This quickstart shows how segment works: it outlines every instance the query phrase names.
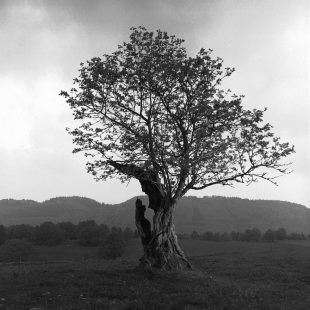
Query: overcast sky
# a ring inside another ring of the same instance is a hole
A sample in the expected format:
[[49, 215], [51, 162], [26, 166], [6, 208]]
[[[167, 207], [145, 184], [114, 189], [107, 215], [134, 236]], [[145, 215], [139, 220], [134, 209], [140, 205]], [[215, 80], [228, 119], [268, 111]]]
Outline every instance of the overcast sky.
[[214, 49], [214, 55], [223, 58], [225, 66], [235, 67], [236, 71], [225, 84], [236, 93], [245, 95], [244, 104], [246, 108], [268, 108], [265, 119], [273, 124], [276, 134], [295, 145], [297, 153], [290, 157], [294, 172], [279, 179], [277, 187], [264, 181], [248, 186], [238, 186], [231, 188], [219, 186], [189, 193], [196, 196], [215, 195], [235, 196], [249, 198], [278, 199], [304, 204], [310, 207], [310, 131], [309, 127], [310, 113], [309, 91], [310, 53], [309, 47], [310, 23], [310, 2], [306, 0], [216, 0], [168, 1], [125, 0], [121, 1], [88, 0], [0, 0], [0, 199], [6, 198], [44, 200], [57, 196], [84, 196], [108, 203], [117, 203], [142, 193], [136, 180], [124, 185], [116, 180], [98, 183], [85, 171], [85, 161], [82, 155], [71, 154], [73, 147], [70, 137], [64, 129], [72, 123], [71, 113], [63, 98], [58, 95], [61, 90], [69, 90], [72, 85], [72, 79], [78, 75], [79, 62], [114, 51], [120, 43], [128, 39], [130, 27], [142, 25], [151, 30], [161, 29], [185, 39], [185, 44], [190, 54], [196, 53], [201, 47]]

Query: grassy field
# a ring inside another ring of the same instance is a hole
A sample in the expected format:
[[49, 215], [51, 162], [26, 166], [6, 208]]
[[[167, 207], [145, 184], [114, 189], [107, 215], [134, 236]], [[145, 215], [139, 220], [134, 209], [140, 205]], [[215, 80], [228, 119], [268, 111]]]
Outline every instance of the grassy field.
[[189, 272], [174, 272], [142, 271], [137, 268], [137, 261], [142, 252], [137, 239], [130, 240], [123, 258], [112, 261], [96, 260], [96, 248], [85, 248], [69, 242], [56, 247], [37, 247], [32, 261], [26, 264], [0, 264], [0, 309], [14, 310], [27, 309], [107, 309], [173, 309], [177, 310], [218, 309], [281, 309], [286, 310], [310, 309], [310, 241], [266, 243], [215, 242], [180, 240], [181, 245], [194, 266], [194, 270]]

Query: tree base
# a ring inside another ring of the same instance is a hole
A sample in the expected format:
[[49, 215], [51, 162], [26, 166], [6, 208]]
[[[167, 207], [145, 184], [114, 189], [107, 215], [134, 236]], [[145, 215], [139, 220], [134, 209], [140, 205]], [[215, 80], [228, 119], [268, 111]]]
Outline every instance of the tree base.
[[192, 270], [192, 266], [191, 265], [184, 255], [176, 255], [174, 254], [167, 257], [165, 256], [161, 253], [160, 255], [150, 256], [146, 254], [143, 255], [139, 260], [139, 266], [142, 268], [146, 269], [153, 268], [163, 270]]
[[140, 266], [146, 268], [154, 268], [164, 270], [188, 270], [192, 268], [185, 256], [179, 245], [172, 220], [172, 213], [175, 206], [168, 201], [164, 201], [156, 211], [153, 218], [153, 231], [150, 230], [150, 222], [144, 217], [145, 208], [142, 204], [141, 199], [136, 199], [136, 226], [141, 239], [144, 251], [144, 255], [140, 260]]

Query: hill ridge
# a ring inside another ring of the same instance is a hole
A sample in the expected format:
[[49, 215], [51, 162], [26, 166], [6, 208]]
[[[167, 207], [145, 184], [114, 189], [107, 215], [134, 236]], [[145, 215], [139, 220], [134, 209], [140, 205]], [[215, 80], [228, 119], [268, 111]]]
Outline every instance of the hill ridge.
[[[205, 196], [200, 198], [195, 196], [185, 196], [179, 201], [175, 211], [175, 224], [178, 233], [189, 233], [195, 230], [199, 232], [211, 231], [216, 232], [244, 231], [249, 228], [257, 228], [263, 231], [283, 227], [289, 232], [310, 233], [310, 209], [303, 205], [286, 201], [262, 199], [249, 199], [237, 197], [213, 196]], [[6, 225], [23, 224], [37, 225], [45, 221], [59, 222], [64, 221], [69, 221], [76, 223], [83, 220], [92, 219], [110, 226], [130, 227], [135, 229], [134, 216], [134, 202], [136, 198], [141, 198], [143, 203], [147, 205], [147, 196], [137, 196], [116, 204], [105, 204], [90, 198], [77, 196], [59, 196], [44, 201], [5, 199], [0, 200], [0, 224]], [[151, 210], [147, 210], [146, 216], [151, 220], [152, 214]]]

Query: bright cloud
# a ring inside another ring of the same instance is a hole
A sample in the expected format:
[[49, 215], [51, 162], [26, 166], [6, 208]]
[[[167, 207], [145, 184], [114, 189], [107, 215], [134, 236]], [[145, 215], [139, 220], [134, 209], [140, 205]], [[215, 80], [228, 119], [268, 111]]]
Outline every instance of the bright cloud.
[[310, 147], [309, 110], [309, 72], [310, 68], [309, 35], [309, 2], [305, 0], [295, 1], [282, 0], [266, 1], [229, 0], [211, 1], [198, 0], [194, 1], [156, 1], [134, 0], [130, 1], [94, 0], [41, 1], [5, 0], [0, 2], [0, 162], [0, 178], [1, 198], [29, 198], [41, 200], [60, 195], [81, 195], [107, 202], [119, 202], [141, 193], [138, 182], [131, 182], [127, 187], [115, 180], [97, 184], [84, 170], [85, 159], [81, 156], [71, 154], [72, 147], [71, 138], [64, 130], [72, 121], [71, 113], [62, 98], [58, 96], [61, 89], [67, 90], [72, 87], [72, 80], [78, 73], [79, 63], [92, 57], [112, 52], [121, 43], [128, 38], [130, 27], [142, 25], [154, 30], [160, 28], [183, 38], [190, 53], [194, 53], [202, 47], [214, 49], [214, 55], [222, 57], [226, 65], [236, 67], [236, 72], [225, 84], [235, 92], [246, 95], [244, 103], [249, 108], [262, 108], [267, 106], [266, 121], [271, 122], [276, 133], [296, 146], [297, 153], [292, 157], [294, 173], [281, 179], [277, 188], [262, 182], [249, 187], [239, 186], [235, 189], [218, 187], [190, 194], [201, 195], [217, 194], [253, 198], [282, 199], [310, 205], [310, 198], [308, 193], [310, 169], [309, 164]]

